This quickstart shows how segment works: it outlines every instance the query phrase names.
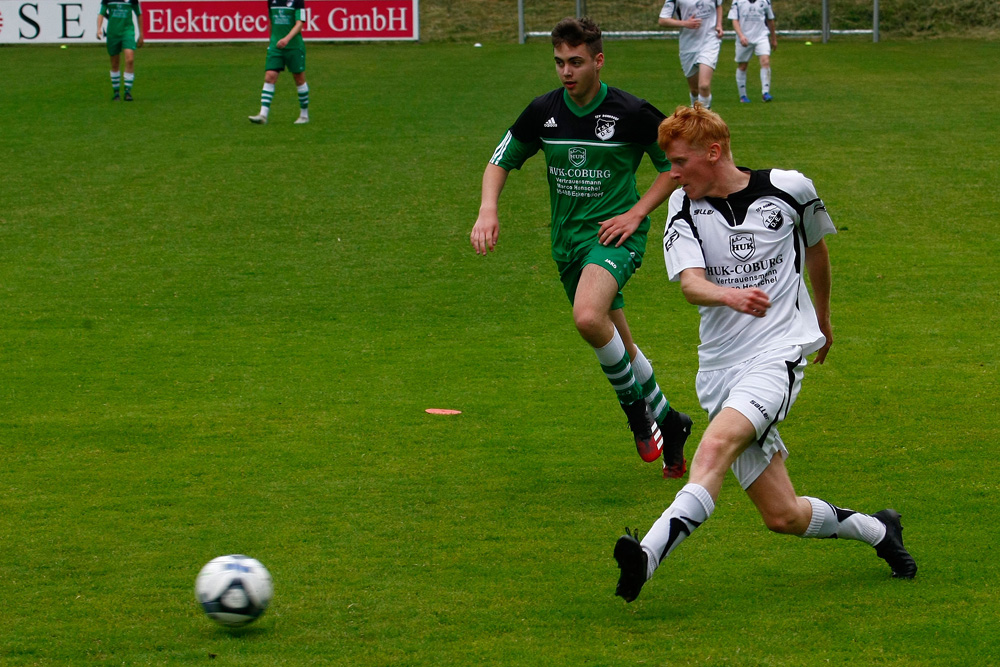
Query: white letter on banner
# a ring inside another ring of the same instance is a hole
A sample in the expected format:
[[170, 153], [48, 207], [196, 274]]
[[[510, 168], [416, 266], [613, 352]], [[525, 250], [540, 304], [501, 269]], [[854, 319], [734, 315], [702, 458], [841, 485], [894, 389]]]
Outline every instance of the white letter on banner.
[[330, 13], [328, 17], [328, 24], [331, 29], [336, 32], [343, 32], [346, 28], [346, 24], [343, 19], [337, 20], [334, 15], [342, 13], [346, 14], [347, 10], [343, 8], [335, 8]]
[[233, 31], [233, 21], [232, 17], [228, 16], [222, 16], [219, 20], [219, 27], [220, 31], [224, 33]]
[[306, 9], [306, 25], [305, 29], [309, 31], [318, 31], [317, 19], [313, 15], [312, 9]]
[[[389, 31], [406, 31], [406, 18], [407, 8], [388, 8], [389, 15], [388, 28]], [[398, 10], [399, 16], [395, 15]]]
[[161, 32], [164, 29], [159, 25], [160, 15], [163, 10], [155, 9], [149, 9], [148, 11], [150, 24], [149, 27], [149, 31], [153, 33]]
[[263, 32], [267, 32], [268, 28], [268, 16], [258, 16], [257, 18], [256, 27], [257, 31]]

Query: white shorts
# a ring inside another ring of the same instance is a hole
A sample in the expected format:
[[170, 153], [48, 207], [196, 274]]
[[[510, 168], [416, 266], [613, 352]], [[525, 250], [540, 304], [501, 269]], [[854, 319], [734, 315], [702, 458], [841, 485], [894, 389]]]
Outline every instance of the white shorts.
[[712, 419], [726, 407], [735, 409], [746, 417], [756, 428], [757, 442], [749, 446], [730, 467], [744, 489], [748, 488], [767, 467], [775, 454], [780, 452], [783, 458], [787, 458], [788, 452], [775, 426], [785, 419], [799, 393], [806, 361], [803, 357], [801, 347], [794, 346], [769, 351], [735, 366], [711, 371], [699, 371], [696, 380], [696, 390], [701, 404]]
[[756, 41], [749, 41], [747, 46], [743, 47], [738, 38], [736, 39], [735, 62], [739, 63], [748, 62], [754, 55], [759, 56], [769, 56], [771, 52], [769, 35], [764, 35]]
[[697, 75], [699, 70], [699, 65], [704, 64], [716, 70], [721, 44], [721, 40], [717, 39], [711, 39], [702, 45], [700, 51], [680, 52], [680, 59], [685, 78], [688, 78]]

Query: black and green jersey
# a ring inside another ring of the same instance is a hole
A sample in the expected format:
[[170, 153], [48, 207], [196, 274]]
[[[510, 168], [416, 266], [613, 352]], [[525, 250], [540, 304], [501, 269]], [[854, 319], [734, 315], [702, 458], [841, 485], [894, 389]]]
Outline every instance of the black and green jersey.
[[109, 41], [128, 35], [134, 36], [135, 30], [132, 17], [133, 13], [138, 17], [141, 13], [139, 0], [101, 0], [101, 7], [100, 12], [107, 20], [107, 34]]
[[[268, 0], [269, 6], [269, 17], [271, 26], [269, 47], [276, 48], [277, 42], [285, 37], [291, 30], [297, 21], [306, 21], [304, 0]], [[305, 49], [304, 41], [300, 31], [285, 47], [291, 49]]]
[[[545, 156], [550, 190], [552, 253], [557, 262], [572, 259], [574, 249], [597, 242], [599, 223], [629, 210], [639, 199], [635, 175], [643, 154], [647, 154], [658, 171], [668, 171], [671, 165], [657, 143], [658, 126], [665, 116], [651, 104], [628, 93], [602, 83], [600, 92], [586, 108], [578, 107], [561, 87], [532, 101], [503, 138], [489, 162], [507, 170], [516, 169], [541, 148]], [[648, 216], [635, 233], [644, 240], [650, 226]]]

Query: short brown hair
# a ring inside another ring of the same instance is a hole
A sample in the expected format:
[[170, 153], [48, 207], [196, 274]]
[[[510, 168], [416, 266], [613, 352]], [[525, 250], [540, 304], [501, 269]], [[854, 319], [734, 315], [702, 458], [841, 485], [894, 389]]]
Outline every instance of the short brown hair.
[[555, 26], [551, 34], [553, 48], [565, 44], [574, 47], [584, 44], [587, 46], [589, 53], [593, 56], [603, 52], [603, 42], [601, 29], [594, 21], [587, 17], [578, 18], [572, 17], [566, 17]]
[[670, 142], [679, 139], [685, 140], [691, 145], [706, 149], [713, 143], [718, 143], [722, 150], [723, 155], [730, 155], [730, 134], [728, 126], [718, 114], [707, 109], [698, 102], [692, 107], [678, 106], [672, 115], [661, 122], [658, 131], [658, 145], [665, 151]]

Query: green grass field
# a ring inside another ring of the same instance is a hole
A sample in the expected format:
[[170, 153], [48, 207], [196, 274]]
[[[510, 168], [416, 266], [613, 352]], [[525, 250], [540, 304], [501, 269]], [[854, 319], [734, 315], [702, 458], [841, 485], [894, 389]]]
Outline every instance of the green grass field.
[[[280, 79], [270, 126], [251, 126], [262, 80], [263, 47], [151, 47], [139, 51], [134, 104], [112, 103], [103, 48], [0, 48], [6, 83], [0, 99], [0, 341], [0, 663], [5, 665], [152, 664], [273, 665], [984, 665], [1000, 663], [998, 390], [1000, 102], [995, 42], [868, 43], [845, 41], [821, 46], [785, 41], [774, 56], [774, 104], [737, 105], [729, 41], [715, 81], [716, 108], [731, 124], [738, 164], [799, 169], [814, 179], [841, 233], [828, 240], [834, 268], [834, 343], [827, 365], [808, 369], [804, 390], [783, 430], [798, 491], [861, 510], [899, 508], [920, 573], [915, 581], [895, 581], [871, 549], [854, 542], [802, 540], [769, 534], [731, 477], [711, 520], [679, 548], [631, 606], [614, 597], [613, 544], [626, 525], [648, 528], [681, 486], [639, 460], [597, 361], [575, 331], [548, 250], [548, 196], [540, 157], [507, 182], [498, 251], [484, 260], [468, 247], [483, 167], [504, 131], [530, 99], [556, 86], [547, 45], [316, 45], [309, 48], [312, 124], [292, 126], [297, 110], [290, 76]], [[675, 406], [697, 415], [696, 436], [706, 425], [694, 396], [698, 314], [666, 279], [658, 241], [666, 210], [656, 213], [645, 265], [626, 289], [631, 325]], [[193, 579], [205, 561], [225, 553], [247, 553], [270, 567], [277, 591], [259, 623], [233, 635], [207, 621], [193, 599]], [[672, 42], [610, 42], [603, 78], [669, 111], [687, 99]], [[431, 407], [460, 409], [458, 417], [428, 416]], [[759, 100], [755, 64], [749, 86]]]

